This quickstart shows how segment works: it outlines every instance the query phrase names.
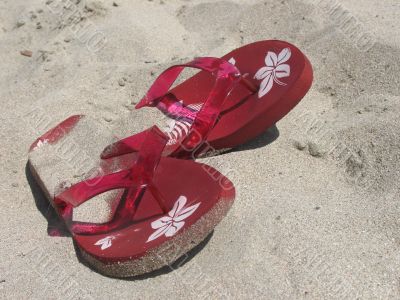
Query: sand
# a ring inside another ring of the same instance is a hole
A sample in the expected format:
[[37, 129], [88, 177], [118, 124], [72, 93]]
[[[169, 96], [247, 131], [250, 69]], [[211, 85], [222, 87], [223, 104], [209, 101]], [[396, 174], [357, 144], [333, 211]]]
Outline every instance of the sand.
[[[114, 297], [124, 299], [262, 298], [273, 299], [400, 299], [399, 163], [400, 37], [398, 33], [400, 5], [397, 1], [304, 0], [298, 1], [188, 1], [180, 0], [127, 1], [64, 1], [65, 8], [60, 6], [60, 0], [44, 1], [3, 0], [0, 4], [0, 94], [1, 172], [0, 299], [103, 299]], [[295, 44], [305, 52], [314, 66], [315, 82], [310, 92], [290, 114], [256, 140], [230, 153], [200, 160], [215, 167], [234, 181], [238, 196], [229, 214], [208, 239], [181, 264], [154, 274], [130, 280], [111, 279], [98, 274], [80, 262], [70, 237], [52, 237], [47, 234], [62, 225], [26, 169], [28, 148], [37, 136], [72, 114], [87, 114], [120, 137], [128, 133], [123, 128], [139, 131], [155, 123], [160, 114], [153, 110], [132, 111], [133, 104], [139, 100], [159, 72], [172, 64], [199, 56], [219, 56], [241, 45], [259, 40], [275, 38], [286, 40]]]

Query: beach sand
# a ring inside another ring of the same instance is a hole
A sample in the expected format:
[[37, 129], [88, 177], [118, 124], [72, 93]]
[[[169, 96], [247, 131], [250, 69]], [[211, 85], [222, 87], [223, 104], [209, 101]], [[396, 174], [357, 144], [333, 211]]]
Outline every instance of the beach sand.
[[[52, 0], [3, 0], [0, 4], [0, 135], [1, 178], [0, 261], [0, 299], [7, 299], [165, 299], [242, 298], [285, 299], [400, 299], [400, 207], [399, 203], [400, 141], [399, 135], [400, 67], [399, 2], [392, 0], [381, 1], [365, 0], [357, 2], [348, 0], [216, 1], [155, 0], [151, 1], [108, 0], [100, 1]], [[30, 145], [38, 136], [72, 114], [87, 114], [120, 137], [141, 130], [159, 121], [160, 114], [151, 108], [134, 112], [133, 107], [160, 72], [168, 66], [199, 56], [220, 56], [242, 45], [264, 39], [282, 39], [297, 45], [313, 63], [315, 77], [313, 87], [300, 104], [282, 120], [255, 140], [227, 154], [199, 160], [213, 166], [232, 180], [236, 187], [237, 196], [231, 211], [210, 237], [177, 266], [135, 279], [121, 280], [104, 277], [81, 263], [70, 237], [51, 237], [47, 233], [62, 226], [27, 169], [27, 153]]]

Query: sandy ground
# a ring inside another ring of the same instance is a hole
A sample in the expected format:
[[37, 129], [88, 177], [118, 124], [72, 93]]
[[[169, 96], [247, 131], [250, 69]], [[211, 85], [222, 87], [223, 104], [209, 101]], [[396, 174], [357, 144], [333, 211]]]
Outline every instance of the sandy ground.
[[[64, 1], [64, 7], [60, 6], [60, 0], [1, 0], [0, 5], [0, 36], [1, 166], [0, 299], [105, 299], [113, 297], [124, 299], [252, 298], [279, 299], [400, 299], [400, 233], [399, 178], [400, 46], [399, 23], [400, 5], [397, 0], [283, 1], [190, 1], [178, 0], [128, 1]], [[117, 134], [123, 135], [126, 122], [137, 132], [154, 123], [157, 113], [152, 110], [132, 111], [133, 106], [159, 72], [171, 64], [197, 56], [219, 56], [241, 45], [259, 40], [274, 38], [282, 39], [296, 44], [308, 55], [314, 66], [315, 80], [312, 90], [290, 114], [258, 139], [231, 153], [203, 160], [229, 176], [237, 188], [236, 202], [229, 214], [206, 242], [179, 268], [132, 280], [116, 280], [99, 275], [79, 262], [70, 237], [49, 237], [48, 232], [58, 225], [53, 212], [26, 170], [27, 150], [36, 137], [71, 114], [88, 114]], [[32, 57], [19, 54], [24, 50], [32, 51]]]

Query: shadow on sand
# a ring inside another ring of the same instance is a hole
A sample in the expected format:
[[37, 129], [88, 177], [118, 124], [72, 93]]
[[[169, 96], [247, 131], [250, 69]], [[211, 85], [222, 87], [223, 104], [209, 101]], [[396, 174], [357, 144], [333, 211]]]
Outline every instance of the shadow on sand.
[[264, 132], [254, 139], [238, 147], [231, 150], [230, 152], [236, 152], [248, 150], [251, 150], [263, 147], [268, 145], [274, 142], [279, 136], [279, 131], [275, 124], [268, 129]]
[[36, 181], [31, 171], [29, 165], [29, 161], [26, 165], [25, 170], [26, 177], [32, 193], [36, 206], [45, 219], [47, 220], [48, 224], [47, 231], [48, 235], [53, 236], [71, 236], [65, 224], [58, 216], [55, 210], [49, 202], [47, 198], [39, 185]]

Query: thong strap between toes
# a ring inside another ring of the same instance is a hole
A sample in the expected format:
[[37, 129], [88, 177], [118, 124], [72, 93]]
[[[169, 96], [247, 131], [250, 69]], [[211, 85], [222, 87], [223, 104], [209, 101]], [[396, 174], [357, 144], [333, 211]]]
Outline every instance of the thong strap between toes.
[[[168, 138], [155, 126], [146, 132], [146, 136], [139, 152], [138, 157], [131, 168], [114, 173], [86, 180], [73, 185], [56, 196], [54, 201], [59, 213], [64, 219], [67, 225], [74, 234], [96, 234], [105, 233], [119, 228], [129, 224], [132, 220], [139, 205], [144, 192], [148, 188], [158, 203], [163, 212], [167, 213], [169, 209], [165, 204], [162, 195], [152, 183], [153, 174], [158, 165], [163, 150], [168, 140]], [[99, 224], [73, 221], [73, 209], [98, 195], [116, 189], [125, 189], [124, 195], [121, 198], [116, 211], [110, 222]]]

